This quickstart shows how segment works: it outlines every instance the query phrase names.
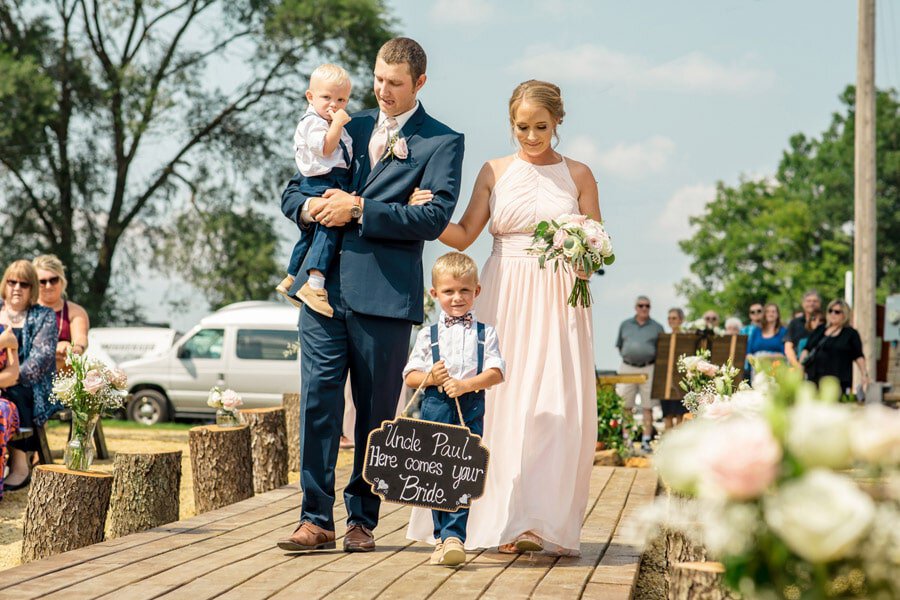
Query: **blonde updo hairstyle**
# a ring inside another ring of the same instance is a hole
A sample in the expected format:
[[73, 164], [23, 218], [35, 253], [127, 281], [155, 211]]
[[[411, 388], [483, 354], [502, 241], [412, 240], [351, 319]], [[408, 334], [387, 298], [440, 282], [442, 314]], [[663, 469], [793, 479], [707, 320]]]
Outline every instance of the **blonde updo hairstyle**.
[[560, 87], [548, 82], [532, 79], [521, 83], [515, 88], [509, 102], [509, 117], [511, 128], [515, 128], [516, 112], [523, 101], [532, 102], [548, 110], [552, 118], [556, 121], [553, 128], [553, 134], [558, 144], [559, 140], [557, 132], [557, 127], [562, 124], [565, 113]]
[[65, 267], [61, 261], [56, 255], [50, 254], [36, 256], [31, 262], [36, 270], [43, 270], [50, 271], [60, 278], [61, 290], [62, 297], [66, 297], [67, 280], [65, 274]]

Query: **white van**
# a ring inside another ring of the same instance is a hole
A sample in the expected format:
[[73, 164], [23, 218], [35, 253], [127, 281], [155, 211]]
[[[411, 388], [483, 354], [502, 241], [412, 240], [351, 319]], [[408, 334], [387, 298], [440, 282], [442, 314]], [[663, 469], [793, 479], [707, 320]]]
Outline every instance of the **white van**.
[[214, 386], [233, 389], [241, 395], [245, 409], [281, 405], [283, 393], [299, 392], [298, 313], [295, 307], [275, 302], [252, 301], [229, 305], [206, 317], [165, 352], [137, 360], [122, 363], [118, 366], [127, 373], [131, 397], [127, 406], [128, 418], [148, 425], [176, 417], [210, 418], [216, 411], [206, 405], [209, 391]]
[[107, 364], [114, 365], [124, 362], [161, 354], [169, 350], [175, 342], [178, 335], [175, 329], [160, 327], [96, 327], [90, 329], [88, 335], [88, 348], [86, 354]]

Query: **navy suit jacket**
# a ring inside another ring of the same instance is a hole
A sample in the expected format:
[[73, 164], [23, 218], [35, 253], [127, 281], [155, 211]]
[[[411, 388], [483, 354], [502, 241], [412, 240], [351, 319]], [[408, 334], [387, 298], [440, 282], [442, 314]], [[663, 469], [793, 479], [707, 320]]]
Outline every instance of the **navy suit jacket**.
[[[459, 195], [465, 137], [429, 116], [421, 104], [399, 133], [407, 141], [408, 153], [407, 159], [389, 158], [370, 168], [368, 145], [379, 114], [377, 108], [353, 114], [346, 129], [353, 139], [352, 192], [366, 199], [361, 224], [351, 223], [344, 227], [339, 257], [328, 270], [326, 287], [332, 300], [342, 296], [346, 306], [358, 313], [420, 322], [424, 319], [423, 302], [424, 287], [422, 257], [424, 241], [437, 239], [449, 223]], [[282, 212], [304, 230], [300, 235], [311, 235], [311, 228], [301, 223], [300, 212], [307, 198], [298, 189], [303, 176], [298, 173], [290, 181], [282, 196]], [[416, 187], [432, 190], [434, 198], [424, 205], [408, 206], [408, 199]], [[307, 277], [305, 264], [293, 286], [298, 290]]]

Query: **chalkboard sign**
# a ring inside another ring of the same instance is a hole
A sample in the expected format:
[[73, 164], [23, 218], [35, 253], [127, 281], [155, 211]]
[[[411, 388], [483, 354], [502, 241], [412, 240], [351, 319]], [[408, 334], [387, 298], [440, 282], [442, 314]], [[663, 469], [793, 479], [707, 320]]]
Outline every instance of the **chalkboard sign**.
[[372, 431], [368, 438], [363, 477], [372, 487], [373, 492], [386, 501], [450, 512], [469, 507], [472, 501], [483, 494], [489, 457], [488, 449], [481, 443], [481, 438], [465, 427], [399, 417], [391, 421], [383, 421], [381, 428]]

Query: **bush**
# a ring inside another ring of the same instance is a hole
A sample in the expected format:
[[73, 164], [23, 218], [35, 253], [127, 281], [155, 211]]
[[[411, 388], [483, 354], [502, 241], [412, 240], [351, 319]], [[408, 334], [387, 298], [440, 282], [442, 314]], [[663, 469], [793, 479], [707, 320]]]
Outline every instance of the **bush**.
[[631, 440], [635, 439], [635, 425], [632, 413], [624, 408], [624, 401], [615, 391], [615, 385], [600, 385], [597, 391], [598, 423], [597, 441], [602, 442], [606, 449], [614, 450], [623, 458], [631, 454], [632, 450]]

